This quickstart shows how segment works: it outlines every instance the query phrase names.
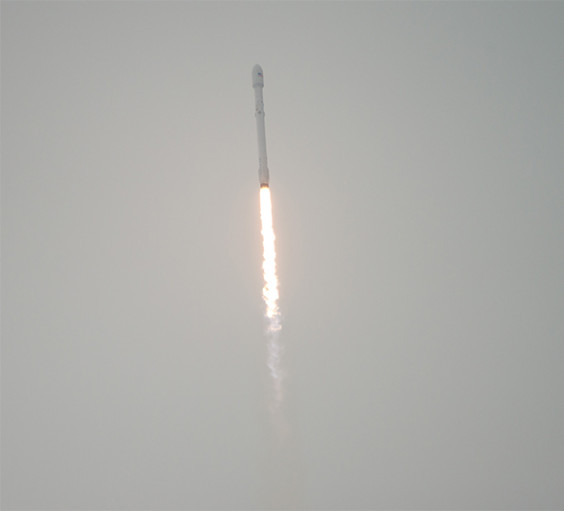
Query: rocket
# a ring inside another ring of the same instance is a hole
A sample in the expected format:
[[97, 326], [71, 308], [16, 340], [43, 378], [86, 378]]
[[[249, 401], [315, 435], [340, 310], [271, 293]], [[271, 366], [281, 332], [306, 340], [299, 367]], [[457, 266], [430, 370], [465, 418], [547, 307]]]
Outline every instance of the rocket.
[[260, 187], [269, 187], [269, 173], [267, 163], [266, 145], [264, 104], [263, 99], [263, 90], [264, 84], [263, 71], [260, 65], [256, 64], [253, 68], [252, 73], [252, 84], [255, 96], [255, 113], [257, 129], [259, 161], [259, 168], [258, 172], [259, 176]]

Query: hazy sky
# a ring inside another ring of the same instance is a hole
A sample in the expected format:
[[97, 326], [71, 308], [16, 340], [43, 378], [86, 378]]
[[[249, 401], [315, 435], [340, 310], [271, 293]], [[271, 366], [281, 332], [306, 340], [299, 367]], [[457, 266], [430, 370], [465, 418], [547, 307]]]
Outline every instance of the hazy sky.
[[[2, 328], [2, 509], [253, 509], [282, 505], [316, 509], [555, 509], [564, 507], [564, 30], [564, 2], [327, 2], [289, 3], [118, 2], [1, 2]], [[287, 417], [292, 434], [285, 449], [289, 462], [277, 460], [267, 408], [269, 391], [263, 317], [256, 138], [251, 70], [256, 62], [264, 67], [266, 126], [280, 277]]]

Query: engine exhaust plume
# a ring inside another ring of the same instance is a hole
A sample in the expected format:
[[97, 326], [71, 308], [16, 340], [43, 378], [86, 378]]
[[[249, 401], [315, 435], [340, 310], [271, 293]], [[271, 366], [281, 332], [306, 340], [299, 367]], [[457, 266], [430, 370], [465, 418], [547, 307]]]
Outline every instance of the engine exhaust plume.
[[273, 227], [271, 196], [269, 186], [260, 186], [260, 204], [261, 232], [263, 243], [263, 274], [264, 284], [262, 293], [265, 304], [265, 315], [267, 322], [268, 353], [267, 363], [274, 387], [274, 398], [273, 411], [279, 409], [282, 401], [282, 375], [280, 362], [281, 356], [281, 349], [278, 339], [281, 328], [281, 320], [278, 302], [279, 296], [276, 266], [275, 235]]

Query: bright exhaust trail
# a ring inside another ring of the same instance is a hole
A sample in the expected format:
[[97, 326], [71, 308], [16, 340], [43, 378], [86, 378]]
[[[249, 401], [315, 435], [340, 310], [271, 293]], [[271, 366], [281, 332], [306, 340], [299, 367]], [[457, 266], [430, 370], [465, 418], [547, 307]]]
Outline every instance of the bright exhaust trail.
[[281, 320], [278, 302], [279, 296], [276, 266], [275, 236], [272, 217], [272, 207], [270, 190], [268, 186], [261, 186], [260, 191], [260, 204], [261, 232], [263, 243], [263, 264], [262, 262], [264, 284], [262, 293], [265, 304], [265, 316], [267, 320], [267, 363], [273, 384], [274, 396], [273, 411], [279, 409], [282, 402], [282, 396], [281, 348], [278, 339], [281, 328]]

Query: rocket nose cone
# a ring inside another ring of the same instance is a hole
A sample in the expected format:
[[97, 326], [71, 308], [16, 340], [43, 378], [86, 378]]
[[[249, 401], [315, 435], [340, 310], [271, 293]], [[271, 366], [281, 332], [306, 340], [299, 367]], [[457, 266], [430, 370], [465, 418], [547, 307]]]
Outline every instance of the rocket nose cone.
[[252, 83], [253, 87], [263, 87], [264, 85], [263, 71], [260, 65], [256, 64], [253, 68], [252, 73]]

